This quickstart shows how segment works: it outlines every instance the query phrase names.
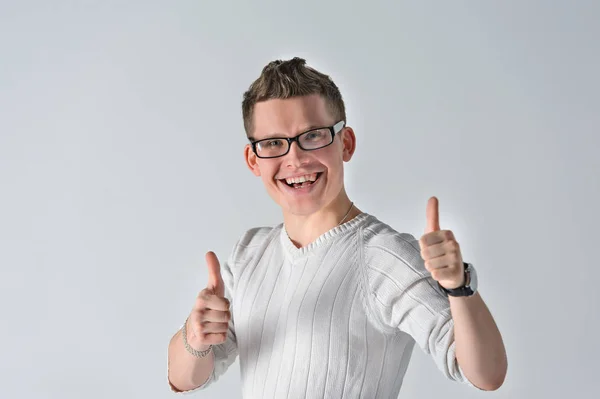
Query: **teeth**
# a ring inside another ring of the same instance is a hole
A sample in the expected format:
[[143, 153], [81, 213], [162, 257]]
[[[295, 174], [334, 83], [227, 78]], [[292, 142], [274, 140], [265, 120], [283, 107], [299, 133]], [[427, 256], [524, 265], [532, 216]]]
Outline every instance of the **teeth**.
[[313, 172], [313, 174], [290, 178], [285, 179], [285, 180], [287, 184], [302, 183], [306, 181], [314, 182], [317, 178], [317, 174]]

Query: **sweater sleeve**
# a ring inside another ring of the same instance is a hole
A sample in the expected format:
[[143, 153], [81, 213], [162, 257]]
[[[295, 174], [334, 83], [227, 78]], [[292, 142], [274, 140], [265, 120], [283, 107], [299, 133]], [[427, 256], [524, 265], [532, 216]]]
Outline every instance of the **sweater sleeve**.
[[419, 243], [411, 234], [398, 233], [384, 224], [363, 230], [362, 238], [362, 259], [366, 282], [368, 305], [383, 330], [392, 333], [404, 332], [410, 335], [421, 349], [432, 357], [439, 370], [448, 378], [471, 385], [459, 366], [455, 354], [454, 325], [447, 296], [441, 291], [425, 267], [421, 257]]
[[[235, 360], [238, 355], [238, 350], [235, 329], [234, 312], [231, 311], [232, 316], [229, 322], [227, 337], [225, 342], [217, 345], [213, 345], [212, 352], [208, 355], [214, 356], [214, 366], [213, 371], [203, 385], [191, 390], [181, 392], [174, 389], [170, 382], [171, 391], [181, 394], [189, 394], [206, 388], [218, 380], [221, 375], [223, 375]], [[234, 299], [232, 294], [234, 291], [234, 281], [233, 272], [237, 259], [237, 254], [239, 246], [239, 241], [235, 246], [230, 256], [226, 262], [221, 263], [221, 273], [225, 287], [225, 296], [230, 302], [232, 310], [234, 306]]]

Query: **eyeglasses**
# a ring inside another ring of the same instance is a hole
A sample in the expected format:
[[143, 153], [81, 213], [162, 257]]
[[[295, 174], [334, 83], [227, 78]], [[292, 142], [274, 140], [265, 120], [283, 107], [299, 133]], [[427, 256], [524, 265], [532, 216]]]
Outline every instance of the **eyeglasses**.
[[332, 126], [317, 128], [304, 132], [292, 138], [280, 137], [267, 138], [256, 141], [251, 141], [253, 152], [260, 158], [276, 158], [286, 155], [290, 150], [292, 142], [296, 142], [301, 150], [310, 151], [320, 149], [328, 146], [333, 143], [335, 135], [341, 131], [345, 125], [345, 121], [341, 121]]

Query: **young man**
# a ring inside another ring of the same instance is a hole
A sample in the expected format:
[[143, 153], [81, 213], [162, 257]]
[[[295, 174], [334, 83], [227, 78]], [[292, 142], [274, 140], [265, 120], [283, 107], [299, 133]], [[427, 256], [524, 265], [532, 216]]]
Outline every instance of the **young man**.
[[451, 230], [440, 230], [437, 198], [431, 197], [426, 208], [426, 231], [419, 240], [406, 233], [400, 233], [354, 205], [344, 189], [344, 162], [350, 162], [356, 147], [355, 132], [346, 123], [344, 101], [335, 83], [327, 76], [307, 66], [302, 58], [270, 62], [245, 94], [242, 106], [244, 125], [250, 143], [244, 148], [248, 169], [261, 179], [271, 197], [282, 209], [283, 223], [275, 227], [253, 229], [243, 234], [226, 262], [220, 265], [214, 253], [207, 253], [209, 286], [199, 293], [189, 317], [169, 343], [168, 381], [175, 392], [200, 390], [217, 381], [239, 354], [243, 398], [392, 398], [398, 395], [415, 343], [432, 357], [444, 376], [487, 391], [501, 387], [507, 370], [507, 360], [501, 336], [477, 289], [475, 268], [462, 260], [460, 248]]

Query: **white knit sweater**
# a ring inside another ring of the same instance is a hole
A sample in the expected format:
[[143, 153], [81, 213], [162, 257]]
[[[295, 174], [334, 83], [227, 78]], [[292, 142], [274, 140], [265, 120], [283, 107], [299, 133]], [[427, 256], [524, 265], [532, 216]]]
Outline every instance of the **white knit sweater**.
[[456, 362], [453, 326], [448, 298], [443, 294], [424, 267], [418, 242], [412, 235], [398, 232], [371, 215], [362, 213], [350, 221], [332, 229], [304, 248], [296, 248], [288, 237], [284, 226], [256, 228], [245, 233], [236, 245], [228, 261], [222, 264], [222, 273], [226, 288], [226, 295], [232, 302], [232, 319], [227, 341], [214, 347], [215, 369], [206, 384], [191, 392], [200, 390], [215, 382], [239, 356], [243, 398], [397, 398], [415, 343], [433, 359], [445, 377], [471, 385]]

